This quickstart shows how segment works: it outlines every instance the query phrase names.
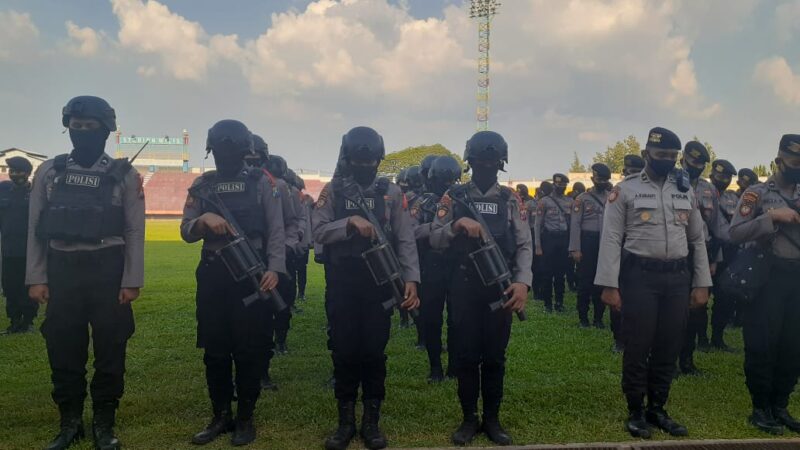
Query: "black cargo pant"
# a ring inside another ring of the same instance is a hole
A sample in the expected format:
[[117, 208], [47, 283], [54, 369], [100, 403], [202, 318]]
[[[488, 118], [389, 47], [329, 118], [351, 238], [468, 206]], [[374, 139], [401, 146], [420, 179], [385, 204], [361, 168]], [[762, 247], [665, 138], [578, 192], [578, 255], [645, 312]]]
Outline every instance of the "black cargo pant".
[[570, 262], [568, 253], [569, 239], [568, 232], [554, 232], [544, 231], [541, 237], [542, 253], [541, 263], [543, 266], [544, 279], [543, 296], [546, 308], [551, 308], [553, 303], [553, 295], [555, 292], [555, 300], [556, 306], [562, 306], [564, 297], [565, 287], [565, 276]]
[[98, 250], [66, 252], [50, 250], [48, 254], [48, 283], [50, 298], [41, 330], [45, 339], [52, 375], [53, 390], [52, 398], [59, 405], [82, 405], [86, 395], [86, 364], [88, 360], [89, 330], [91, 326], [95, 370], [90, 387], [92, 399], [95, 405], [110, 404], [116, 407], [123, 394], [126, 351], [127, 342], [134, 332], [134, 319], [130, 304], [121, 305], [118, 300], [124, 264], [123, 245]]
[[463, 411], [476, 410], [479, 396], [483, 397], [484, 414], [496, 415], [502, 402], [505, 370], [505, 352], [510, 337], [512, 318], [510, 310], [502, 309], [492, 313], [488, 304], [500, 298], [497, 286], [485, 287], [471, 263], [463, 263], [456, 267], [450, 286], [449, 293], [452, 315], [452, 347], [449, 351], [453, 353], [454, 372], [458, 380], [458, 395]]
[[581, 321], [588, 321], [588, 314], [590, 303], [593, 307], [593, 315], [595, 323], [602, 323], [605, 307], [601, 299], [602, 289], [594, 284], [598, 261], [600, 238], [600, 232], [593, 232], [581, 231], [581, 247], [582, 259], [578, 266], [579, 272], [579, 287], [577, 303], [578, 316]]
[[[452, 261], [445, 258], [441, 255], [429, 251], [428, 253], [421, 255], [421, 268], [422, 282], [419, 289], [420, 299], [420, 318], [422, 333], [428, 355], [430, 368], [441, 368], [442, 338], [442, 327], [444, 323], [444, 311], [447, 307], [447, 337], [448, 349], [452, 344], [451, 339], [452, 315], [448, 298], [448, 286], [452, 269]], [[450, 357], [447, 366], [452, 367]], [[453, 353], [447, 353], [449, 357]]]
[[671, 384], [676, 371], [676, 360], [680, 352], [690, 298], [690, 277], [685, 260], [672, 261], [673, 267], [659, 267], [655, 264], [648, 266], [647, 262], [632, 256], [627, 256], [621, 270], [620, 289], [623, 301], [622, 310], [622, 322], [624, 345], [622, 387], [630, 408], [639, 408], [646, 395], [651, 403], [663, 405], [667, 401]]
[[712, 335], [712, 343], [718, 344], [723, 342], [725, 328], [732, 320], [734, 316], [736, 308], [735, 300], [725, 295], [719, 287], [718, 278], [724, 271], [728, 263], [735, 255], [738, 247], [734, 245], [728, 244], [723, 247], [723, 257], [724, 261], [718, 263], [716, 270], [717, 277], [715, 277], [713, 291], [714, 297], [712, 309], [711, 323]]
[[385, 350], [390, 334], [392, 310], [385, 310], [381, 304], [390, 298], [389, 289], [375, 284], [364, 261], [359, 258], [344, 258], [328, 265], [327, 311], [328, 315], [330, 343], [334, 368], [335, 385], [334, 390], [336, 399], [342, 401], [357, 401], [359, 385], [361, 387], [363, 400], [383, 400], [385, 396], [386, 358]]
[[297, 297], [305, 297], [305, 293], [307, 281], [307, 269], [309, 258], [309, 250], [305, 249], [295, 260], [295, 274], [297, 290]]
[[230, 405], [233, 397], [233, 365], [236, 369], [235, 380], [239, 404], [238, 415], [245, 420], [251, 416], [260, 392], [260, 377], [263, 371], [264, 355], [271, 344], [271, 336], [273, 331], [272, 314], [266, 301], [258, 300], [246, 307], [241, 300], [253, 293], [253, 286], [247, 281], [235, 282], [221, 260], [212, 253], [205, 251], [196, 272], [197, 285], [196, 306], [198, 348], [204, 348], [204, 359], [209, 396], [214, 407]]
[[747, 385], [754, 408], [786, 407], [790, 395], [793, 391], [800, 373], [800, 291], [797, 280], [800, 273], [800, 261], [792, 262], [786, 260], [776, 262], [769, 274], [769, 280], [760, 295], [751, 303], [743, 305], [744, 316], [743, 331], [745, 347], [745, 356], [744, 367]]
[[281, 273], [279, 275], [280, 281], [277, 289], [287, 305], [287, 308], [280, 312], [275, 314], [275, 343], [285, 343], [290, 327], [292, 315], [292, 308], [295, 303], [297, 292], [295, 286], [295, 278], [294, 278], [296, 263], [296, 254], [287, 248], [285, 262], [288, 275]]
[[38, 311], [38, 304], [29, 298], [25, 283], [26, 263], [26, 257], [3, 257], [2, 262], [2, 282], [3, 292], [6, 299], [6, 311], [9, 318], [13, 323], [20, 323], [26, 326], [31, 324], [36, 316]]

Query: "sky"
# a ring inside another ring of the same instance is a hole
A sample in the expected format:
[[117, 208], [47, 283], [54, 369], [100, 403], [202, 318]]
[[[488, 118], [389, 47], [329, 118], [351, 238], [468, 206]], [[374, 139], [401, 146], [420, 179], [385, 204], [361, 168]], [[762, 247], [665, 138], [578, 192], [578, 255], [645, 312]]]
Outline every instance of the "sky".
[[[459, 155], [476, 128], [477, 26], [468, 16], [468, 2], [460, 0], [148, 0], [0, 0], [0, 148], [16, 147], [53, 156], [72, 148], [61, 124], [60, 110], [73, 95], [98, 95], [108, 100], [115, 109], [123, 135], [176, 136], [184, 129], [190, 131], [191, 165], [202, 165], [206, 132], [218, 119], [239, 119], [268, 142], [271, 152], [284, 156], [292, 168], [331, 171], [344, 133], [354, 126], [370, 125], [383, 135], [389, 152], [412, 146], [440, 143]], [[543, 178], [568, 169], [575, 152], [583, 163], [590, 163], [593, 155], [633, 133], [642, 143], [653, 126], [668, 127], [686, 142], [696, 136], [738, 167], [766, 164], [775, 157], [781, 134], [800, 133], [800, 0], [505, 0], [492, 24], [490, 128], [502, 134], [509, 144], [508, 176], [516, 179]]]

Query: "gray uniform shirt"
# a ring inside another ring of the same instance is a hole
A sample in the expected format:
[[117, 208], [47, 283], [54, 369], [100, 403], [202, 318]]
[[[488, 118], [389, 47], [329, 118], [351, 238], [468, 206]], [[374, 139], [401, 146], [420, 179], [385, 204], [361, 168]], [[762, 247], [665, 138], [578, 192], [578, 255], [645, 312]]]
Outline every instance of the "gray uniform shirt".
[[308, 251], [313, 244], [311, 225], [311, 215], [313, 208], [313, 201], [309, 197], [303, 196], [300, 202], [305, 219], [304, 224], [304, 232], [302, 233], [302, 237], [300, 241], [300, 247], [303, 252]]
[[525, 204], [527, 212], [527, 218], [529, 226], [531, 229], [531, 235], [534, 236], [534, 231], [533, 229], [535, 226], [536, 213], [539, 200], [533, 197], [526, 201]]
[[718, 239], [724, 242], [731, 242], [729, 231], [731, 221], [735, 213], [739, 198], [733, 190], [727, 190], [719, 196], [719, 207], [720, 211], [719, 216]]
[[[285, 250], [286, 240], [284, 230], [284, 219], [280, 196], [273, 195], [273, 187], [268, 181], [266, 177], [260, 177], [257, 187], [261, 203], [260, 209], [264, 216], [266, 227], [265, 237], [266, 243], [262, 242], [261, 239], [251, 239], [251, 243], [259, 249], [266, 245], [267, 260], [265, 263], [270, 271], [286, 273], [285, 258]], [[194, 198], [190, 193], [184, 206], [182, 222], [180, 226], [181, 236], [186, 243], [193, 243], [203, 239], [203, 250], [216, 251], [228, 243], [223, 239], [205, 239], [205, 236], [196, 232], [195, 226], [200, 216], [208, 211], [203, 206], [204, 201]], [[192, 188], [202, 182], [202, 177], [198, 177], [194, 182]]]
[[[389, 183], [388, 189], [384, 197], [386, 204], [385, 211], [393, 236], [387, 236], [388, 241], [393, 242], [395, 251], [401, 266], [404, 281], [420, 283], [420, 275], [419, 262], [414, 231], [405, 196], [396, 184]], [[313, 236], [315, 244], [326, 245], [348, 240], [354, 236], [355, 231], [351, 230], [347, 225], [349, 217], [336, 219], [334, 206], [335, 202], [335, 195], [331, 183], [327, 183], [321, 192], [312, 215], [312, 224]], [[365, 195], [372, 193], [373, 185], [363, 191]], [[353, 181], [345, 179], [346, 184]], [[363, 275], [369, 278], [368, 274]]]
[[581, 231], [596, 232], [601, 232], [602, 230], [605, 203], [608, 196], [608, 191], [597, 192], [594, 188], [590, 188], [589, 190], [579, 195], [575, 200], [572, 211], [571, 216], [569, 251], [581, 251]]
[[555, 192], [539, 200], [535, 218], [534, 229], [534, 240], [536, 249], [541, 249], [541, 237], [544, 231], [553, 232], [567, 232], [569, 228], [570, 218], [570, 214], [572, 207], [573, 199], [564, 195], [557, 195]]
[[287, 245], [299, 254], [303, 251], [302, 245], [302, 241], [304, 237], [308, 221], [308, 217], [306, 210], [303, 206], [301, 198], [301, 193], [296, 187], [288, 186], [289, 192], [288, 202], [290, 202], [295, 215], [292, 221], [292, 226], [295, 230], [291, 240], [287, 231]]
[[[531, 269], [533, 253], [532, 248], [532, 240], [526, 210], [520, 206], [521, 201], [515, 193], [510, 196], [507, 204], [508, 210], [507, 216], [510, 223], [510, 228], [513, 233], [516, 245], [515, 261], [512, 269], [512, 281], [525, 284], [530, 287], [532, 282], [532, 273]], [[449, 247], [456, 234], [452, 228], [454, 220], [452, 205], [453, 201], [447, 193], [440, 200], [438, 211], [431, 227], [430, 242], [433, 248], [444, 249]], [[499, 189], [506, 189], [497, 184], [493, 185], [484, 195], [473, 182], [469, 182], [469, 195], [475, 202], [483, 198], [499, 198]]]
[[[774, 255], [780, 258], [796, 260], [800, 259], [800, 250], [789, 241], [783, 234], [785, 233], [791, 236], [795, 242], [800, 243], [800, 224], [775, 224], [767, 213], [770, 210], [789, 206], [789, 202], [793, 202], [795, 210], [800, 208], [800, 185], [796, 185], [794, 192], [785, 192], [781, 193], [772, 176], [766, 182], [749, 187], [742, 195], [731, 224], [730, 231], [730, 237], [734, 243], [743, 243], [751, 241], [757, 241], [766, 248], [771, 248]], [[782, 233], [777, 233], [780, 227]]]
[[[54, 187], [56, 172], [53, 166], [55, 160], [48, 160], [41, 164], [36, 172], [30, 196], [29, 220], [27, 254], [26, 285], [47, 284], [47, 247], [61, 251], [91, 251], [120, 245], [124, 245], [124, 267], [121, 288], [138, 288], [144, 285], [144, 252], [145, 202], [141, 176], [132, 167], [122, 181], [113, 188], [111, 204], [123, 206], [125, 225], [123, 235], [107, 237], [97, 244], [87, 243], [72, 243], [56, 240], [45, 241], [36, 237], [36, 231], [42, 210], [46, 208]], [[81, 170], [104, 173], [112, 161], [110, 156], [103, 154], [93, 166], [87, 169], [81, 166]], [[70, 157], [67, 162], [67, 167], [73, 167], [77, 164]]]
[[622, 249], [641, 257], [662, 260], [674, 260], [688, 257], [690, 245], [693, 250], [693, 287], [711, 287], [712, 283], [706, 249], [702, 218], [692, 191], [680, 192], [671, 174], [662, 185], [649, 179], [646, 171], [628, 177], [614, 188], [608, 197], [605, 210], [595, 285], [618, 288]]

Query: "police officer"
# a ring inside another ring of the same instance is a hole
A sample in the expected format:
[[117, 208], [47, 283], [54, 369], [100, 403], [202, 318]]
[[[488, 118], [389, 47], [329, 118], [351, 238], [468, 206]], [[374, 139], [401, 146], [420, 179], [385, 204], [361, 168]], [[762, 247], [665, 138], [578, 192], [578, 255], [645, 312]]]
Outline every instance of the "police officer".
[[546, 311], [553, 312], [553, 296], [555, 292], [555, 310], [559, 312], [565, 311], [563, 305], [566, 273], [570, 264], [568, 249], [569, 245], [569, 234], [570, 216], [573, 200], [565, 194], [569, 180], [564, 174], [553, 174], [553, 183], [554, 189], [551, 194], [542, 198], [538, 204], [534, 230], [536, 255], [541, 257], [544, 274], [544, 281], [543, 294]]
[[[531, 271], [532, 242], [526, 214], [515, 191], [497, 184], [497, 173], [508, 160], [508, 145], [500, 134], [490, 131], [479, 131], [467, 141], [464, 158], [472, 172], [472, 181], [450, 189], [442, 198], [431, 231], [431, 243], [434, 248], [449, 249], [456, 259], [455, 268], [448, 295], [452, 300], [453, 347], [458, 383], [458, 395], [463, 414], [463, 421], [451, 437], [455, 445], [467, 445], [482, 428], [491, 441], [500, 445], [511, 445], [511, 438], [499, 422], [499, 410], [502, 402], [505, 367], [505, 352], [511, 332], [512, 311], [524, 311], [532, 276]], [[497, 286], [485, 286], [469, 257], [469, 253], [479, 248], [482, 234], [489, 231], [502, 252], [512, 272], [512, 284], [506, 292], [510, 297], [502, 309], [492, 313], [488, 305], [498, 299]], [[470, 202], [485, 221], [490, 230], [484, 231], [478, 221], [471, 216], [465, 205]], [[479, 424], [477, 409], [479, 395], [483, 397], [483, 424]]]
[[578, 195], [575, 201], [571, 218], [569, 252], [579, 269], [579, 286], [577, 306], [580, 326], [584, 328], [589, 328], [588, 313], [590, 301], [594, 309], [593, 324], [596, 328], [604, 328], [603, 319], [605, 307], [600, 298], [601, 290], [594, 285], [603, 219], [603, 214], [608, 193], [612, 187], [610, 181], [611, 173], [609, 168], [605, 164], [597, 163], [592, 166], [592, 180], [594, 187], [588, 191]]
[[738, 188], [736, 191], [737, 196], [739, 197], [751, 186], [759, 183], [759, 179], [756, 173], [752, 170], [748, 168], [743, 168], [738, 171], [737, 177], [737, 184]]
[[[403, 193], [405, 194], [409, 205], [413, 205], [417, 200], [425, 191], [424, 178], [422, 174], [422, 170], [420, 166], [412, 166], [406, 169], [405, 180], [409, 188]], [[408, 328], [410, 327], [408, 310], [402, 309], [399, 311], [400, 321], [400, 328]], [[421, 348], [419, 340], [420, 336], [419, 331], [418, 324], [414, 323], [417, 328], [418, 336], [417, 348]]]
[[800, 422], [791, 416], [787, 409], [789, 398], [795, 387], [800, 371], [800, 292], [797, 281], [800, 270], [800, 162], [800, 134], [787, 134], [780, 139], [778, 157], [774, 160], [778, 170], [765, 183], [751, 186], [743, 193], [730, 227], [732, 241], [741, 243], [753, 241], [773, 255], [767, 282], [756, 299], [744, 307], [745, 376], [753, 407], [750, 422], [760, 430], [779, 435], [785, 427], [800, 434]]
[[628, 175], [637, 174], [643, 170], [645, 166], [645, 162], [643, 158], [638, 155], [629, 154], [624, 156], [623, 161], [623, 165], [624, 165], [622, 173], [623, 177], [627, 177]]
[[[362, 254], [373, 246], [376, 230], [358, 204], [365, 203], [385, 230], [388, 241], [392, 243], [400, 263], [405, 284], [405, 300], [400, 307], [404, 309], [418, 308], [417, 284], [420, 280], [417, 250], [406, 198], [397, 186], [377, 176], [378, 165], [385, 155], [383, 139], [375, 130], [367, 127], [356, 127], [347, 132], [342, 139], [341, 155], [346, 171], [323, 188], [312, 215], [314, 241], [325, 246], [328, 289], [327, 309], [335, 379], [334, 391], [338, 403], [339, 427], [325, 442], [326, 449], [345, 449], [355, 434], [355, 402], [361, 385], [364, 410], [360, 433], [368, 449], [386, 448], [387, 442], [379, 427], [380, 408], [385, 396], [386, 357], [385, 349], [390, 333], [392, 312], [384, 309], [382, 304], [389, 295], [387, 288], [374, 283]], [[363, 192], [363, 202], [359, 201]]]
[[[462, 170], [457, 160], [450, 156], [439, 156], [431, 165], [426, 186], [430, 192], [424, 193], [410, 209], [415, 228], [415, 235], [420, 261], [421, 278], [420, 293], [421, 310], [420, 315], [422, 334], [428, 355], [430, 370], [428, 380], [431, 384], [443, 381], [445, 375], [441, 364], [443, 312], [446, 304], [448, 311], [448, 347], [452, 347], [452, 316], [447, 298], [447, 292], [453, 266], [453, 259], [451, 253], [431, 248], [430, 241], [431, 227], [437, 212], [437, 207], [444, 193], [460, 179]], [[448, 360], [448, 374], [452, 374], [452, 358]], [[448, 357], [452, 356], [452, 352], [448, 352]]]
[[[297, 274], [299, 262], [304, 252], [306, 230], [310, 227], [310, 217], [307, 213], [307, 209], [303, 206], [303, 197], [302, 188], [304, 184], [300, 178], [291, 168], [287, 168], [285, 180], [289, 186], [292, 203], [297, 212], [297, 242], [293, 243], [291, 251], [292, 255], [292, 261], [291, 265], [287, 267], [290, 272], [290, 286], [292, 290], [290, 297], [293, 303], [291, 309], [293, 313], [302, 313], [302, 309], [298, 308], [296, 304], [297, 296]], [[289, 352], [286, 344], [286, 338], [283, 338], [283, 353]], [[288, 333], [288, 325], [286, 330]]]
[[[697, 141], [691, 141], [686, 143], [681, 161], [681, 165], [688, 175], [695, 194], [700, 212], [704, 222], [703, 226], [711, 273], [715, 275], [716, 263], [720, 259], [719, 198], [717, 192], [713, 185], [701, 176], [706, 166], [710, 161], [710, 154], [704, 145]], [[679, 366], [682, 374], [691, 375], [697, 375], [702, 372], [694, 365], [694, 355], [695, 349], [708, 350], [709, 342], [707, 335], [708, 321], [708, 313], [706, 305], [690, 310], [684, 341], [679, 360]]]
[[[306, 301], [307, 269], [310, 250], [314, 245], [312, 237], [310, 216], [313, 209], [314, 200], [309, 194], [303, 194], [301, 200], [301, 204], [304, 213], [307, 219], [305, 222], [306, 226], [300, 243], [301, 253], [296, 259], [297, 300]], [[301, 177], [298, 181], [301, 191], [305, 191], [305, 184]]]
[[2, 280], [3, 293], [6, 299], [6, 311], [11, 323], [7, 330], [7, 334], [33, 331], [33, 321], [38, 311], [38, 304], [29, 298], [25, 284], [26, 257], [29, 205], [31, 185], [29, 180], [32, 170], [31, 162], [22, 157], [11, 157], [6, 160], [10, 181], [0, 182], [0, 236], [2, 236]]
[[408, 169], [406, 168], [399, 171], [395, 178], [395, 182], [401, 189], [402, 193], [407, 194], [410, 188], [408, 184], [407, 173]]
[[[731, 183], [733, 176], [737, 174], [735, 167], [727, 160], [717, 159], [712, 164], [710, 180], [714, 187], [719, 200], [719, 207], [718, 218], [719, 222], [717, 238], [721, 252], [721, 260], [718, 261], [715, 274], [717, 278], [722, 274], [725, 268], [735, 255], [737, 246], [730, 241], [729, 231], [730, 222], [735, 212], [738, 201], [738, 197], [734, 191], [728, 189]], [[725, 297], [716, 281], [713, 289], [714, 301], [712, 308], [711, 326], [712, 330], [711, 347], [718, 350], [731, 351], [730, 347], [724, 342], [724, 332], [727, 325], [732, 319], [735, 311], [735, 303], [733, 299]]]
[[[260, 282], [260, 288], [268, 292], [278, 284], [277, 272], [285, 272], [283, 216], [279, 197], [271, 195], [272, 189], [262, 172], [258, 169], [245, 167], [244, 157], [254, 152], [252, 135], [244, 124], [235, 120], [221, 120], [209, 129], [206, 148], [214, 155], [216, 170], [207, 172], [196, 179], [189, 191], [180, 228], [183, 240], [189, 243], [203, 240], [201, 259], [196, 272], [197, 346], [204, 349], [204, 361], [209, 395], [212, 405], [213, 419], [204, 429], [193, 436], [192, 443], [200, 445], [207, 444], [222, 434], [233, 430], [231, 443], [238, 446], [252, 442], [256, 436], [252, 415], [260, 392], [259, 380], [263, 369], [263, 356], [267, 350], [272, 319], [267, 302], [257, 301], [246, 307], [242, 300], [253, 293], [253, 287], [247, 280], [236, 282], [218, 253], [237, 234], [236, 227], [265, 258], [268, 268]], [[232, 380], [234, 363], [238, 406], [235, 421], [232, 414], [233, 385]], [[237, 223], [229, 223], [223, 216], [220, 204], [229, 211]]]
[[[649, 423], [675, 436], [687, 435], [687, 429], [670, 418], [665, 409], [678, 355], [689, 305], [696, 307], [706, 304], [711, 283], [701, 217], [692, 188], [674, 168], [681, 145], [679, 138], [671, 131], [660, 127], [650, 130], [645, 152], [647, 160], [645, 170], [638, 174], [630, 175], [611, 191], [606, 206], [595, 284], [603, 287], [602, 299], [607, 305], [622, 312], [624, 343], [622, 386], [630, 413], [625, 427], [633, 437], [650, 438]], [[649, 400], [646, 415], [644, 409], [644, 397]]]
[[93, 435], [95, 447], [104, 450], [121, 448], [113, 430], [116, 411], [123, 393], [126, 345], [135, 330], [131, 302], [137, 298], [144, 279], [144, 249], [145, 203], [140, 176], [127, 160], [115, 160], [103, 152], [110, 132], [116, 130], [116, 113], [104, 99], [91, 96], [79, 96], [70, 100], [62, 111], [62, 125], [68, 128], [74, 150], [43, 163], [37, 170], [30, 195], [26, 277], [30, 297], [40, 304], [49, 303], [42, 327], [52, 373], [53, 390], [52, 397], [58, 406], [61, 418], [61, 431], [47, 448], [65, 449], [84, 436], [82, 418], [86, 389], [85, 368], [88, 358], [89, 328], [91, 324], [95, 371], [90, 388], [93, 404]]
[[[532, 265], [533, 277], [532, 295], [534, 299], [543, 301], [545, 297], [545, 287], [552, 284], [546, 282], [546, 268], [543, 257], [538, 255], [534, 252]], [[535, 238], [535, 231], [536, 217], [538, 210], [538, 205], [544, 197], [551, 195], [553, 191], [553, 184], [547, 181], [542, 181], [535, 193], [534, 200], [528, 205], [528, 219], [531, 230], [531, 236]]]

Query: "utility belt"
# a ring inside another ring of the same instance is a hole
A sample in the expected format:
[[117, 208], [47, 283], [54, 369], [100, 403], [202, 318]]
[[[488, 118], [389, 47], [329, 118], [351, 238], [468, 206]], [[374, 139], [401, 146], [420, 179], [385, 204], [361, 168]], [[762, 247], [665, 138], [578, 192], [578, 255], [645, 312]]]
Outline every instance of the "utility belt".
[[543, 230], [543, 235], [548, 237], [549, 238], [568, 238], [569, 236], [569, 231], [554, 231], [546, 230], [547, 229]]
[[124, 257], [124, 251], [125, 245], [116, 245], [94, 250], [66, 251], [53, 249], [49, 249], [48, 254], [48, 259], [52, 261], [57, 260], [61, 263], [71, 266], [88, 265], [92, 265], [106, 263], [110, 260]]
[[643, 257], [631, 254], [629, 256], [632, 264], [646, 271], [659, 272], [677, 272], [688, 268], [688, 262], [687, 258], [682, 258], [671, 260], [663, 260]]
[[581, 238], [599, 239], [601, 234], [599, 231], [595, 231], [583, 230], [581, 232]]

